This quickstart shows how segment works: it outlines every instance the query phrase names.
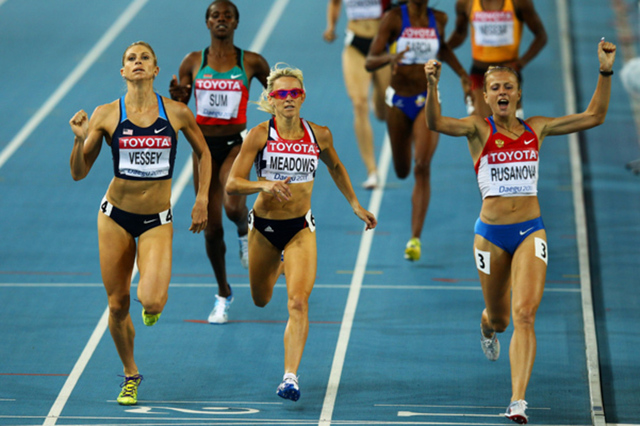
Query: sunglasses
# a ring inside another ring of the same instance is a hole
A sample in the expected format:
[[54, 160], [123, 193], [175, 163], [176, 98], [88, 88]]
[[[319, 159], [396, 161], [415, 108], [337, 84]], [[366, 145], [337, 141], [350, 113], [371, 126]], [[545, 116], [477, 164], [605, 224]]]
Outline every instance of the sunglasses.
[[275, 90], [270, 93], [269, 92], [269, 96], [282, 100], [286, 99], [290, 95], [292, 99], [296, 99], [305, 93], [303, 89], [299, 88], [293, 88], [295, 89], [287, 90]]

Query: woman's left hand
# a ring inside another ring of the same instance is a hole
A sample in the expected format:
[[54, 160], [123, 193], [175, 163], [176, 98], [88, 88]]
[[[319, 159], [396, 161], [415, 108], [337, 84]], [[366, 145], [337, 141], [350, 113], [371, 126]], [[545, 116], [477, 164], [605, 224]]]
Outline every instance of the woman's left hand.
[[377, 225], [377, 221], [374, 215], [360, 206], [353, 211], [361, 220], [365, 222], [366, 226], [365, 230], [374, 229]]
[[197, 198], [191, 213], [192, 223], [189, 229], [191, 231], [194, 233], [198, 233], [206, 229], [208, 220], [208, 208], [207, 203]]

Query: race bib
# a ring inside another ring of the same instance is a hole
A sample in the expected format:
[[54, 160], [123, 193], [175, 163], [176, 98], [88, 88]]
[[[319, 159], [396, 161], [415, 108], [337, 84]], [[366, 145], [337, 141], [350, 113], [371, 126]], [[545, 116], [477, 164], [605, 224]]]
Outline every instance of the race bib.
[[242, 82], [239, 80], [233, 80], [197, 79], [195, 83], [196, 111], [198, 116], [222, 119], [231, 119], [237, 117], [242, 97]]

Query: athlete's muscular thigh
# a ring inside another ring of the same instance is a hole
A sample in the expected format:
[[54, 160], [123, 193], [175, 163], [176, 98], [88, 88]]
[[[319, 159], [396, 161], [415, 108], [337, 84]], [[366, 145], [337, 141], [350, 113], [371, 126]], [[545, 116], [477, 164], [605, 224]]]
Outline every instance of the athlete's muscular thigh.
[[509, 318], [510, 314], [511, 264], [512, 259], [511, 255], [490, 242], [484, 238], [476, 234], [474, 241], [474, 254], [482, 289], [486, 307], [489, 315], [491, 319], [500, 318]]
[[135, 260], [136, 250], [136, 245], [133, 237], [109, 217], [102, 213], [98, 213], [98, 231], [100, 263], [102, 279], [108, 296], [111, 298], [112, 295], [117, 298], [120, 296], [129, 294], [130, 284]]
[[292, 240], [287, 245], [285, 249], [286, 254], [285, 269], [285, 274], [289, 298], [300, 297], [307, 301], [312, 290], [315, 280], [317, 269], [317, 259], [316, 236], [315, 232], [311, 232], [309, 228], [305, 228], [296, 234]]
[[147, 231], [140, 236], [138, 242], [138, 265], [140, 273], [140, 278], [138, 288], [138, 297], [145, 307], [149, 306], [153, 306], [158, 310], [162, 310], [166, 302], [171, 275], [172, 253], [172, 245], [173, 227], [172, 223], [169, 223], [153, 228]]
[[549, 255], [546, 237], [546, 231], [543, 229], [535, 232], [528, 236], [520, 245], [514, 254], [512, 270], [513, 306], [514, 316], [518, 311], [527, 316], [534, 316], [542, 298], [544, 289]]
[[249, 231], [248, 237], [249, 263], [249, 276], [251, 292], [254, 303], [258, 306], [262, 307], [266, 305], [271, 299], [274, 287], [278, 278], [278, 270], [280, 266], [280, 261], [281, 251], [274, 247], [255, 227]]
[[343, 51], [342, 57], [343, 71], [343, 75], [346, 89], [348, 94], [352, 101], [358, 99], [366, 101], [368, 98], [369, 88], [372, 76], [365, 68], [365, 58], [357, 49], [351, 46], [347, 46]]

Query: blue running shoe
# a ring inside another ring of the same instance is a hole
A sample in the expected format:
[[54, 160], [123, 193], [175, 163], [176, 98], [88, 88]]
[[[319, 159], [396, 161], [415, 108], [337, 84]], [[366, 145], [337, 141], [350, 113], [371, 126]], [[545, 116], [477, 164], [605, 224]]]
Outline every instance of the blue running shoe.
[[300, 398], [300, 392], [298, 382], [298, 378], [294, 374], [288, 373], [284, 377], [282, 383], [278, 386], [277, 391], [277, 395], [282, 398], [291, 400], [295, 402]]

